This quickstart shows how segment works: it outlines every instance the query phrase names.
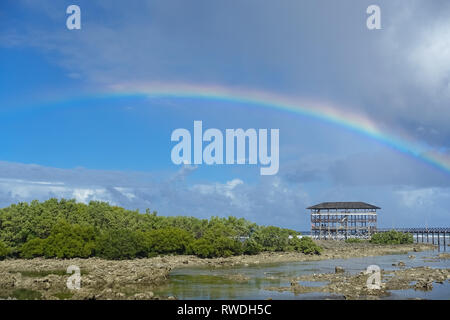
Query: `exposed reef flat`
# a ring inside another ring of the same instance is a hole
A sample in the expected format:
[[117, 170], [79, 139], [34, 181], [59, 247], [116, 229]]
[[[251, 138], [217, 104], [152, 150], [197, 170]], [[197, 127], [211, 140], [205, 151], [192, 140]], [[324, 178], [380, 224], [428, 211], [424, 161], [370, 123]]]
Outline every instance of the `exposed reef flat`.
[[[431, 250], [434, 246], [427, 244], [388, 245], [375, 245], [368, 243], [347, 243], [340, 241], [317, 241], [324, 249], [322, 255], [307, 255], [295, 252], [265, 252], [260, 254], [249, 256], [244, 255], [225, 258], [202, 259], [194, 256], [169, 256], [130, 260], [113, 261], [96, 258], [82, 259], [45, 259], [39, 258], [27, 260], [21, 259], [8, 259], [0, 262], [0, 298], [35, 299], [173, 299], [173, 297], [165, 297], [157, 296], [153, 293], [153, 289], [167, 281], [170, 271], [176, 268], [203, 266], [213, 268], [242, 265], [247, 266], [258, 264], [303, 261], [313, 261], [331, 259], [339, 259], [404, 253], [415, 251]], [[65, 272], [70, 265], [78, 266], [81, 270], [81, 288], [77, 290], [67, 290], [66, 283], [70, 275]], [[244, 281], [240, 278], [235, 281]], [[343, 277], [348, 275], [341, 273]]]

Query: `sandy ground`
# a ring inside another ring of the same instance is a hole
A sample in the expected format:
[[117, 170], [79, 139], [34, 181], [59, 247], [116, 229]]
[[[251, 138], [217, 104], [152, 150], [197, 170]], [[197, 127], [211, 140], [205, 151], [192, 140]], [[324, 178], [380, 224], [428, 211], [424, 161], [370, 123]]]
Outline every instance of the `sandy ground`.
[[[203, 259], [193, 256], [171, 256], [119, 261], [110, 261], [97, 258], [83, 259], [36, 259], [26, 260], [20, 259], [0, 261], [0, 298], [23, 298], [23, 296], [42, 299], [170, 299], [174, 297], [158, 297], [153, 294], [153, 288], [167, 281], [169, 272], [175, 268], [199, 266], [218, 267], [240, 265], [250, 265], [266, 263], [305, 261], [371, 256], [428, 250], [432, 249], [433, 245], [423, 244], [397, 245], [373, 245], [368, 243], [356, 244], [349, 244], [339, 241], [317, 241], [325, 249], [321, 255], [308, 255], [292, 252], [281, 252], [273, 253], [267, 252], [252, 256], [237, 256], [226, 258]], [[69, 265], [79, 266], [81, 273], [81, 290], [68, 290], [66, 284], [69, 275], [65, 273]], [[292, 291], [296, 288], [287, 288]]]

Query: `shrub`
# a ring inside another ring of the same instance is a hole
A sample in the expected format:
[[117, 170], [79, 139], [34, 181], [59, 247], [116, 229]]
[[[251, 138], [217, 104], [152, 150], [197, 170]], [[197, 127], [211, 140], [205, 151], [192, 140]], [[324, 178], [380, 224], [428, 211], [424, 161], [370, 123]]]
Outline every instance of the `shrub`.
[[209, 258], [214, 257], [216, 256], [215, 252], [215, 248], [213, 246], [211, 242], [204, 238], [202, 238], [195, 240], [191, 245], [188, 252], [203, 258]]
[[215, 247], [216, 251], [216, 256], [219, 257], [227, 257], [233, 255], [239, 255], [243, 253], [242, 249], [242, 243], [236, 239], [222, 236], [221, 236], [219, 237], [218, 237], [212, 242]]
[[380, 244], [404, 244], [413, 243], [413, 238], [412, 234], [405, 233], [394, 231], [396, 230], [390, 230], [392, 231], [381, 233], [377, 233], [372, 236], [370, 241], [371, 243]]
[[45, 255], [44, 254], [44, 248], [46, 240], [38, 238], [35, 238], [28, 241], [21, 247], [20, 252], [20, 256], [23, 258], [30, 259], [36, 257]]
[[[264, 249], [262, 250], [271, 251], [284, 251], [288, 249], [289, 241], [289, 235], [293, 233], [289, 230], [273, 226], [269, 226], [267, 227], [262, 227], [254, 233], [253, 237], [256, 242]], [[295, 231], [294, 234], [298, 234]]]
[[194, 239], [191, 233], [179, 228], [173, 227], [164, 228], [155, 230], [139, 234], [139, 240], [138, 240], [143, 248], [143, 256], [151, 256], [159, 254], [186, 254], [187, 250]]
[[301, 252], [305, 254], [321, 254], [322, 250], [322, 248], [318, 245], [309, 237], [303, 237], [300, 239], [296, 237], [291, 238], [293, 239], [289, 239], [289, 246], [294, 250], [298, 252]]
[[0, 243], [0, 260], [4, 259], [4, 258], [10, 254], [10, 250], [1, 240]]
[[242, 254], [242, 244], [237, 240], [233, 238], [220, 235], [215, 237], [208, 236], [195, 240], [190, 247], [190, 252], [202, 258], [224, 257], [228, 257], [234, 255]]
[[102, 257], [108, 259], [116, 260], [123, 259], [132, 259], [136, 257], [139, 253], [144, 251], [143, 245], [143, 241], [141, 237], [138, 233], [125, 229], [114, 229], [103, 232], [97, 240], [96, 250], [97, 254]]
[[243, 253], [248, 255], [252, 255], [260, 253], [263, 249], [263, 247], [253, 239], [249, 238], [251, 239], [246, 240], [243, 245]]
[[[64, 258], [98, 256], [110, 259], [128, 259], [163, 254], [182, 254], [198, 252], [200, 256], [226, 256], [243, 253], [254, 254], [263, 250], [278, 251], [289, 250], [288, 236], [298, 234], [294, 231], [275, 227], [265, 227], [259, 226], [242, 218], [230, 217], [226, 218], [212, 217], [208, 220], [193, 217], [175, 216], [168, 217], [158, 216], [156, 212], [148, 210], [144, 213], [113, 206], [105, 202], [92, 201], [88, 204], [78, 203], [74, 200], [50, 199], [43, 202], [35, 200], [29, 203], [22, 202], [0, 209], [0, 244], [0, 259], [18, 254], [25, 259], [39, 256]], [[243, 243], [236, 240], [240, 237], [251, 237]]]
[[45, 257], [50, 258], [54, 257], [61, 258], [73, 258], [75, 257], [86, 258], [92, 255], [95, 247], [95, 233], [93, 228], [88, 226], [83, 226], [76, 224], [70, 224], [64, 220], [57, 223], [53, 228], [49, 236], [44, 243], [44, 253]]

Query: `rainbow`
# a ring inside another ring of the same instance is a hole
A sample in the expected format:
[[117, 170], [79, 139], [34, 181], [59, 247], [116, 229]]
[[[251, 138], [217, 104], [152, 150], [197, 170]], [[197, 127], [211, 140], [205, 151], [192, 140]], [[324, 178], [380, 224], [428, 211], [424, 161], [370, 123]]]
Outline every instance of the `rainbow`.
[[186, 98], [210, 100], [254, 105], [266, 108], [284, 111], [318, 119], [339, 126], [366, 136], [403, 153], [423, 161], [445, 172], [450, 175], [450, 155], [444, 152], [440, 152], [403, 135], [388, 133], [388, 129], [381, 129], [365, 115], [349, 112], [326, 103], [319, 103], [315, 101], [302, 101], [298, 99], [261, 91], [247, 89], [186, 84], [148, 83], [139, 83], [137, 84], [119, 84], [111, 86], [103, 93], [92, 96], [94, 98], [135, 97], [146, 97], [150, 99], [159, 98]]

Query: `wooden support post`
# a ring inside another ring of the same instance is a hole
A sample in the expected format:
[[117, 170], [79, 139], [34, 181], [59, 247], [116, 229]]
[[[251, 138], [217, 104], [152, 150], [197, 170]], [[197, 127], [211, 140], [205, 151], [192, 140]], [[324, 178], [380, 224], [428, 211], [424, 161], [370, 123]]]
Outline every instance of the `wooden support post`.
[[434, 246], [434, 230], [432, 233], [432, 243]]
[[345, 240], [347, 240], [348, 234], [348, 219], [347, 217], [346, 223], [346, 227]]
[[320, 214], [320, 211], [318, 217], [317, 215], [318, 219], [319, 227], [318, 234], [318, 238], [320, 241], [321, 237], [321, 230], [322, 218]]
[[438, 238], [438, 245], [440, 248], [440, 233], [438, 230], [437, 234]]
[[330, 223], [329, 219], [328, 218], [328, 234], [327, 239], [330, 238], [331, 239]]

